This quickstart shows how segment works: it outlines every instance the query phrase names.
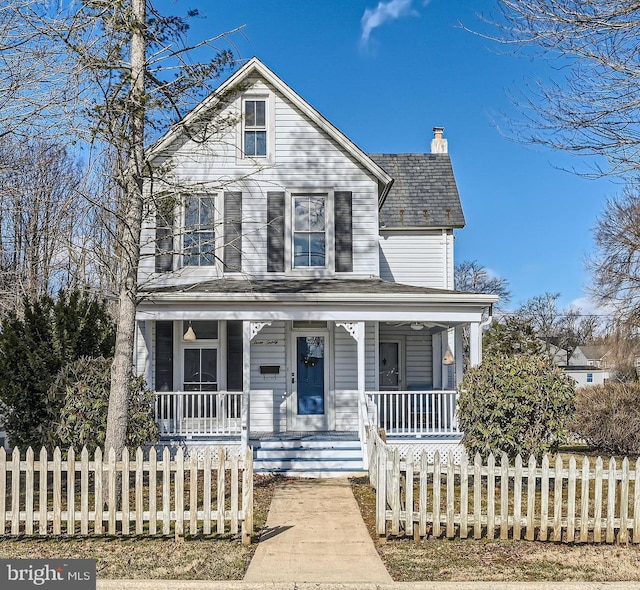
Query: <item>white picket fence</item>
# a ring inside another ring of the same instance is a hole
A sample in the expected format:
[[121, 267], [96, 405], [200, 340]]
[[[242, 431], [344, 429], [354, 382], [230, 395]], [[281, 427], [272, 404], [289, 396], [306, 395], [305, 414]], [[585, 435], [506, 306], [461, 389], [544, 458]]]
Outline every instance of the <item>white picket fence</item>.
[[498, 465], [492, 454], [484, 464], [478, 454], [471, 465], [465, 455], [458, 465], [450, 454], [446, 463], [442, 465], [438, 451], [430, 463], [425, 452], [415, 463], [410, 456], [401, 462], [398, 452], [385, 444], [374, 429], [369, 429], [368, 438], [370, 483], [376, 488], [376, 526], [378, 535], [410, 535], [417, 539], [427, 536], [454, 538], [511, 538], [542, 541], [571, 542], [640, 543], [640, 459], [631, 467], [627, 457], [621, 461], [611, 458], [605, 463], [602, 458], [583, 458], [579, 466], [576, 457], [564, 458], [558, 455], [552, 465], [545, 456], [540, 466], [532, 456], [525, 466], [519, 455], [512, 466], [505, 454]]
[[243, 543], [249, 543], [253, 530], [253, 455], [250, 447], [242, 457], [221, 448], [209, 448], [200, 459], [194, 454], [186, 459], [182, 448], [178, 448], [173, 457], [166, 446], [160, 455], [152, 447], [146, 455], [139, 447], [131, 458], [126, 448], [118, 461], [113, 448], [105, 459], [99, 448], [91, 460], [85, 447], [77, 458], [73, 449], [69, 449], [64, 460], [60, 448], [55, 449], [51, 458], [43, 447], [37, 460], [29, 447], [23, 458], [17, 448], [8, 457], [4, 449], [0, 449], [0, 535], [174, 535], [178, 537], [185, 535], [236, 534], [241, 531]]

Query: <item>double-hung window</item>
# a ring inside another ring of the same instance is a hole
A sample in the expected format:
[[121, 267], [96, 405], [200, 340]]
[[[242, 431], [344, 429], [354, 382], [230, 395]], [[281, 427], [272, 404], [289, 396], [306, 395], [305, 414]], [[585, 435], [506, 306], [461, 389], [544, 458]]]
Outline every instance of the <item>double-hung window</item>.
[[210, 266], [215, 264], [215, 239], [214, 226], [215, 196], [190, 196], [186, 198], [185, 204], [183, 238], [183, 266]]
[[327, 195], [294, 195], [293, 200], [293, 268], [327, 267], [327, 237], [326, 233], [327, 225], [326, 213], [327, 209]]
[[243, 149], [245, 157], [267, 157], [267, 103], [266, 99], [244, 99], [244, 142]]

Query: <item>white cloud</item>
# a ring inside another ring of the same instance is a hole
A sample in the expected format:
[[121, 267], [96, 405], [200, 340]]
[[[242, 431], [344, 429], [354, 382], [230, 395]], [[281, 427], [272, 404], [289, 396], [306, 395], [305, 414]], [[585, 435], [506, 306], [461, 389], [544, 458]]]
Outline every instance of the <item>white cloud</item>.
[[[374, 29], [389, 21], [396, 20], [403, 17], [417, 14], [412, 8], [412, 4], [413, 0], [390, 0], [386, 1], [380, 1], [376, 7], [371, 9], [366, 8], [361, 20], [362, 31], [361, 36], [361, 42], [364, 46], [368, 43], [371, 33]], [[423, 0], [422, 4], [426, 6], [430, 0]]]
[[580, 297], [571, 301], [570, 305], [579, 308], [583, 314], [598, 315], [606, 316], [614, 313], [614, 309], [611, 307], [601, 307], [595, 302], [587, 297]]

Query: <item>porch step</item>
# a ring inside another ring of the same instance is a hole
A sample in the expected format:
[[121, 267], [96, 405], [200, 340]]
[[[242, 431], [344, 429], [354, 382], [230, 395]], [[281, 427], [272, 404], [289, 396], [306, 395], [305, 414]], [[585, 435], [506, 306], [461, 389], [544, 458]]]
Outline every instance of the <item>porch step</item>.
[[362, 451], [359, 440], [302, 440], [298, 439], [284, 440], [262, 440], [251, 441], [254, 449], [254, 472], [259, 473], [281, 474], [290, 477], [342, 477], [353, 474], [363, 474]]

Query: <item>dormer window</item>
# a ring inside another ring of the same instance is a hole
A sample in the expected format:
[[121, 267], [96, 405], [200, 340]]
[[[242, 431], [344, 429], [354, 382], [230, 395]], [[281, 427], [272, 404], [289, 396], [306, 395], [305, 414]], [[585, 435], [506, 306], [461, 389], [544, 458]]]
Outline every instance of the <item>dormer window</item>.
[[214, 222], [215, 196], [188, 196], [185, 201], [183, 237], [183, 266], [210, 266], [215, 264], [214, 252], [215, 248]]
[[244, 143], [243, 147], [244, 155], [248, 157], [267, 157], [267, 103], [266, 99], [244, 99]]

